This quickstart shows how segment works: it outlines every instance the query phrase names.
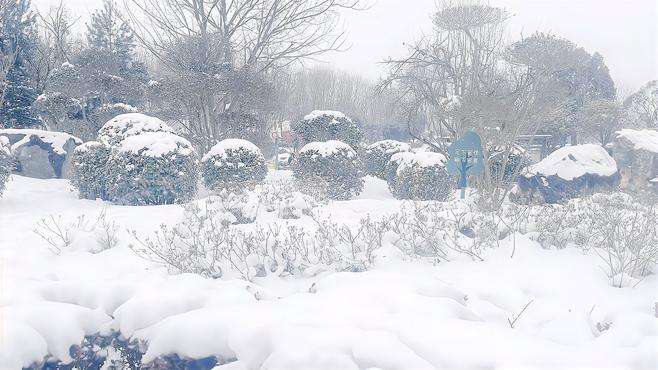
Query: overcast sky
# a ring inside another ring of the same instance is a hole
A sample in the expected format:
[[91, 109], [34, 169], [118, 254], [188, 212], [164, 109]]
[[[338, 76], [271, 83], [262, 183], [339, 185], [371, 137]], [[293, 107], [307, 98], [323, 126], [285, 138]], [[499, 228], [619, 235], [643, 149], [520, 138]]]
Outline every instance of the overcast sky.
[[[549, 31], [556, 35], [567, 38], [591, 52], [597, 51], [602, 54], [622, 95], [626, 95], [650, 80], [658, 78], [658, 0], [489, 0], [490, 4], [505, 7], [515, 16], [511, 19], [510, 37], [516, 39], [523, 35], [528, 36], [537, 30]], [[344, 52], [323, 57], [330, 65], [375, 79], [384, 72], [379, 62], [388, 56], [401, 56], [404, 50], [403, 43], [417, 39], [421, 33], [431, 31], [430, 15], [435, 10], [435, 0], [369, 0], [375, 3], [369, 10], [344, 13], [342, 22], [348, 33], [347, 38], [350, 49]], [[84, 18], [80, 21], [85, 23], [90, 12], [101, 5], [102, 0], [63, 0], [71, 9]], [[33, 0], [33, 4], [40, 9], [44, 9], [60, 0]]]

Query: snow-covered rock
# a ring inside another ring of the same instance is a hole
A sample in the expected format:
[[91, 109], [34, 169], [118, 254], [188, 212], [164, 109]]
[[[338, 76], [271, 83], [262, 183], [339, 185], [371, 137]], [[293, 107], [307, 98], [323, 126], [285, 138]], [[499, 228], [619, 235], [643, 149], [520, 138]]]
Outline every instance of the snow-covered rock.
[[645, 129], [641, 130], [624, 129], [617, 132], [613, 147], [613, 155], [619, 167], [622, 187], [634, 190], [644, 189], [648, 186], [652, 186], [650, 180], [658, 176], [658, 131]]
[[158, 118], [139, 113], [128, 113], [121, 114], [111, 119], [102, 126], [98, 133], [98, 140], [109, 145], [115, 145], [125, 138], [137, 135], [146, 132], [161, 132], [176, 133], [173, 129], [163, 121]]
[[82, 144], [82, 140], [67, 133], [33, 129], [4, 129], [0, 131], [0, 137], [5, 137], [11, 145], [11, 150], [16, 160], [17, 164], [16, 172], [22, 175], [37, 178], [66, 178], [70, 177], [71, 165], [71, 157], [76, 146]]
[[553, 203], [576, 197], [586, 192], [597, 188], [615, 186], [619, 180], [617, 165], [615, 161], [602, 146], [594, 144], [586, 144], [582, 145], [570, 146], [561, 148], [552, 153], [538, 163], [528, 167], [518, 179], [517, 199], [528, 201], [532, 200]]

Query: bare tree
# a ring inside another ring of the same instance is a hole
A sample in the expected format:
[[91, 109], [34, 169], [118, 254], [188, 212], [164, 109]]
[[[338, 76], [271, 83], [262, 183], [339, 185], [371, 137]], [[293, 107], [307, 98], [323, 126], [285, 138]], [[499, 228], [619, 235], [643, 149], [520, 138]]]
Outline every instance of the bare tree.
[[204, 144], [226, 135], [226, 117], [232, 117], [236, 114], [254, 113], [253, 104], [268, 103], [267, 91], [261, 90], [272, 70], [307, 58], [311, 58], [327, 51], [340, 49], [344, 42], [344, 33], [336, 30], [339, 10], [359, 8], [361, 0], [174, 0], [167, 1], [151, 0], [125, 0], [129, 15], [133, 20], [137, 36], [144, 46], [166, 67], [163, 72], [183, 95], [175, 98], [185, 107], [186, 117], [179, 122]]
[[34, 59], [30, 61], [35, 82], [40, 92], [44, 89], [51, 72], [65, 62], [69, 62], [74, 48], [74, 40], [72, 35], [72, 31], [78, 19], [72, 19], [68, 10], [64, 2], [60, 0], [58, 5], [50, 8], [46, 13], [37, 13], [37, 23], [39, 31], [39, 37], [37, 42], [36, 55]]
[[[528, 68], [511, 57], [505, 38], [506, 22], [510, 16], [505, 10], [477, 2], [463, 2], [443, 1], [433, 19], [434, 31], [432, 35], [423, 37], [420, 41], [409, 46], [409, 55], [402, 59], [390, 59], [386, 61], [391, 72], [380, 84], [381, 89], [396, 88], [400, 93], [400, 104], [410, 118], [419, 115], [424, 118], [425, 127], [414, 127], [410, 123], [408, 128], [411, 136], [431, 146], [437, 151], [445, 153], [450, 142], [468, 130], [474, 130], [484, 138], [485, 150], [493, 149], [502, 154], [504, 169], [516, 145], [517, 139], [523, 134], [532, 134], [536, 129], [534, 117], [542, 107], [538, 88]], [[480, 183], [481, 191], [486, 188], [498, 207], [515, 177], [505, 173], [493, 174], [486, 165], [485, 175]]]

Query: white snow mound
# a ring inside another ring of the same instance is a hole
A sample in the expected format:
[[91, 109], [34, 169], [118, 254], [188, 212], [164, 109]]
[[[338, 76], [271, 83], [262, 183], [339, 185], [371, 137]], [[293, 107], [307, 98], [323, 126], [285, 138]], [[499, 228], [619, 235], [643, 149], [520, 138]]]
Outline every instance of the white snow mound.
[[382, 148], [386, 154], [411, 151], [410, 145], [406, 143], [394, 140], [387, 139], [385, 140], [378, 141], [367, 146], [367, 149], [373, 149]]
[[215, 145], [203, 156], [202, 161], [206, 161], [213, 157], [228, 158], [228, 151], [234, 151], [242, 148], [248, 151], [256, 153], [262, 156], [262, 152], [256, 145], [251, 142], [247, 140], [241, 139], [226, 139], [221, 141]]
[[433, 152], [421, 152], [417, 153], [410, 153], [407, 155], [396, 157], [400, 159], [399, 165], [397, 171], [398, 173], [410, 167], [415, 166], [423, 167], [423, 168], [439, 166], [440, 167], [444, 167], [448, 159], [442, 154]]
[[336, 119], [341, 118], [347, 118], [347, 116], [343, 113], [339, 111], [325, 110], [313, 110], [311, 113], [307, 114], [304, 118], [304, 120], [311, 120], [324, 116], [330, 116]]
[[117, 148], [119, 152], [139, 155], [151, 157], [160, 157], [169, 153], [175, 153], [179, 155], [188, 156], [194, 153], [191, 143], [187, 140], [177, 135], [166, 132], [146, 132], [142, 134], [128, 137], [122, 141]]
[[612, 176], [618, 171], [617, 166], [615, 161], [602, 146], [594, 144], [585, 144], [581, 145], [564, 147], [557, 150], [538, 163], [529, 167], [525, 176], [530, 177], [537, 175], [550, 176], [556, 176], [569, 181], [587, 174], [602, 176]]
[[107, 142], [117, 137], [121, 140], [131, 136], [139, 135], [144, 132], [163, 132], [176, 133], [173, 129], [163, 121], [158, 118], [139, 113], [128, 113], [119, 115], [106, 122], [99, 131], [98, 139], [102, 142]]
[[337, 153], [342, 150], [346, 150], [348, 157], [356, 156], [356, 152], [347, 144], [341, 141], [335, 140], [331, 140], [323, 142], [312, 142], [305, 145], [300, 151], [300, 153], [310, 152], [312, 151], [317, 153], [322, 156], [328, 156], [333, 155]]

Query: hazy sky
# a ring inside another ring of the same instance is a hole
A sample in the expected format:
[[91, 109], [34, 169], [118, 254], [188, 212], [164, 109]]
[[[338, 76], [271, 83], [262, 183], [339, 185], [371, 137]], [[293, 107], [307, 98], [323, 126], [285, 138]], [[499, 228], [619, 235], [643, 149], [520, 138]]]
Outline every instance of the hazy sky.
[[[515, 16], [511, 19], [510, 37], [517, 40], [521, 35], [528, 36], [537, 30], [549, 31], [556, 35], [567, 38], [591, 52], [597, 51], [602, 54], [621, 93], [625, 95], [652, 79], [658, 79], [658, 0], [489, 0], [490, 4], [505, 7]], [[403, 43], [417, 39], [421, 33], [431, 31], [430, 15], [435, 10], [435, 0], [369, 0], [375, 4], [368, 10], [343, 14], [343, 26], [348, 31], [347, 39], [350, 49], [345, 52], [324, 56], [323, 60], [341, 69], [355, 72], [374, 79], [384, 72], [379, 62], [387, 56], [401, 56], [404, 50]], [[63, 0], [71, 9], [83, 17], [82, 22], [86, 22], [89, 13], [101, 4], [103, 0]], [[59, 2], [59, 0], [33, 0], [33, 4], [42, 9]]]

